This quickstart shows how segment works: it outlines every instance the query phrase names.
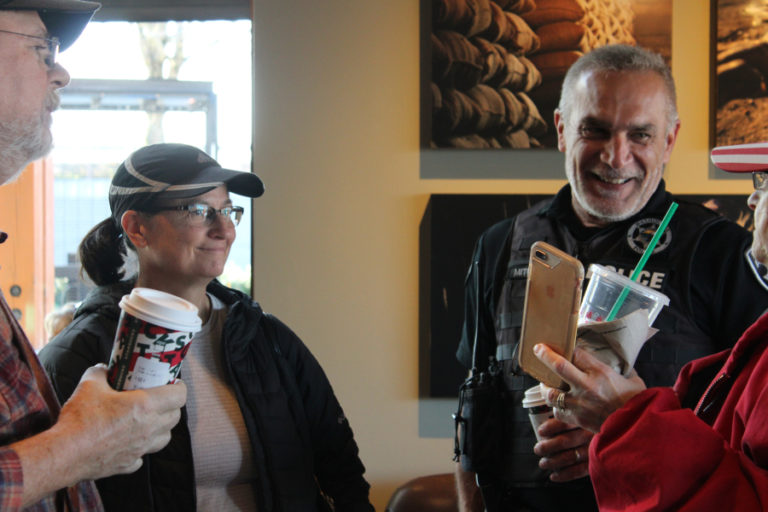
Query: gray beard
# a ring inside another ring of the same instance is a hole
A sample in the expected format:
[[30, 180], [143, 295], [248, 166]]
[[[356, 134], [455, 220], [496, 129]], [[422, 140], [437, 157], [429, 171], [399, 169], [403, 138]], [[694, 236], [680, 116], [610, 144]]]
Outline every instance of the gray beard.
[[590, 215], [596, 219], [606, 223], [613, 223], [625, 220], [641, 210], [641, 207], [634, 211], [629, 211], [618, 213], [612, 213], [610, 214], [605, 212], [599, 211], [586, 201], [581, 195], [581, 193], [572, 188], [572, 193], [580, 206]]
[[7, 122], [0, 122], [0, 185], [14, 181], [29, 163], [48, 154], [52, 146], [52, 138], [48, 124], [48, 109], [58, 105], [58, 97], [57, 93], [52, 93], [47, 99], [45, 108], [37, 118]]

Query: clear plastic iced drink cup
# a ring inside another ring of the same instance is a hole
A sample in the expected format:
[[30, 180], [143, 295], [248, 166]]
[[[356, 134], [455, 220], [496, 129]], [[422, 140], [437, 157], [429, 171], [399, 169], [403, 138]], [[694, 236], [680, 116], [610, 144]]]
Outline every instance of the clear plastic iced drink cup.
[[640, 309], [648, 310], [648, 323], [650, 327], [663, 307], [668, 305], [670, 301], [665, 294], [636, 282], [604, 266], [596, 264], [590, 264], [587, 276], [589, 280], [579, 311], [579, 323], [600, 322], [606, 321], [614, 307], [619, 303], [619, 307], [613, 319], [618, 319]]

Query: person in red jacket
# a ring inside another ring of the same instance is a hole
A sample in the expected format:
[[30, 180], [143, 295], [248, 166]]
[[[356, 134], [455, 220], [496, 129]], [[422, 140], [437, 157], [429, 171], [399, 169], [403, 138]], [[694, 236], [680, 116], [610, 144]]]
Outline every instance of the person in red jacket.
[[[601, 511], [644, 511], [649, 510], [702, 511], [738, 510], [742, 512], [768, 510], [768, 312], [744, 332], [733, 348], [689, 363], [681, 372], [673, 388], [647, 388], [637, 374], [625, 379], [585, 351], [577, 348], [571, 363], [541, 343], [534, 348], [537, 356], [571, 386], [567, 392], [549, 388], [547, 402], [555, 407], [555, 418], [577, 424], [597, 434], [590, 444], [589, 471]], [[754, 191], [747, 200], [754, 213], [754, 232], [751, 254], [761, 265], [768, 265], [768, 143], [716, 147], [712, 152], [712, 161], [721, 169], [732, 172], [752, 172]]]

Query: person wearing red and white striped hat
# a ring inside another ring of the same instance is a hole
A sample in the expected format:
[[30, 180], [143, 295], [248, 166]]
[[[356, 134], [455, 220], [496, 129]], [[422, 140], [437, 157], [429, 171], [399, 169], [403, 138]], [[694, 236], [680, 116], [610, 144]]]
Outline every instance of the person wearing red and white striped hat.
[[753, 243], [750, 251], [751, 257], [761, 265], [761, 270], [765, 275], [768, 261], [768, 223], [766, 206], [761, 204], [768, 196], [768, 142], [754, 143], [715, 147], [711, 153], [711, 158], [714, 165], [723, 170], [734, 173], [751, 173], [754, 190], [748, 200], [748, 205], [754, 212], [754, 222]]

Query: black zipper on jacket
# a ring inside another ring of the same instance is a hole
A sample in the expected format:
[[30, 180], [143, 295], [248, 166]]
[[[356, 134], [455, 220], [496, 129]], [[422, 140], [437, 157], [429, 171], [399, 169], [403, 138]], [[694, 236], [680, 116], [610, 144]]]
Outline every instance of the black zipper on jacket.
[[732, 382], [729, 374], [723, 372], [712, 382], [701, 398], [694, 411], [695, 415], [699, 417], [708, 424], [712, 424], [719, 409], [713, 409], [726, 396]]

